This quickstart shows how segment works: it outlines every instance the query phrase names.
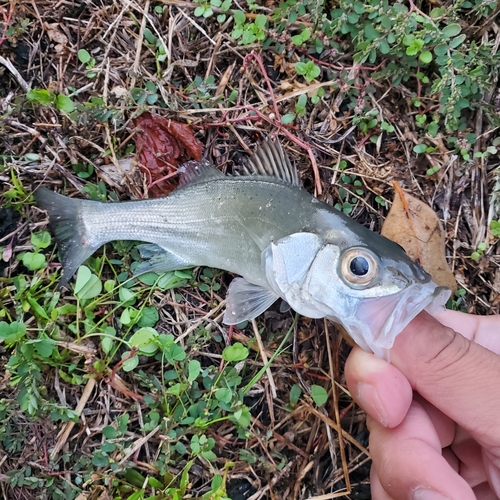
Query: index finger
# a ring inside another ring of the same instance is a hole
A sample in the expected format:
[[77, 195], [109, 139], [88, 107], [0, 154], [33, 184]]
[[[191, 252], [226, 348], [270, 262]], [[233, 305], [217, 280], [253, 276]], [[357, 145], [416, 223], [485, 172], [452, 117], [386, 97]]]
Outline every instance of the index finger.
[[480, 316], [456, 311], [446, 310], [434, 316], [439, 322], [461, 334], [467, 338], [500, 355], [500, 316]]
[[[414, 389], [428, 401], [468, 431], [484, 446], [489, 449], [493, 446], [500, 446], [500, 428], [497, 423], [500, 413], [500, 399], [498, 395], [498, 387], [500, 383], [500, 356], [463, 336], [452, 329], [444, 326], [426, 313], [420, 313], [397, 338], [391, 352], [391, 363], [405, 375]], [[454, 315], [446, 315], [446, 320], [455, 321]], [[499, 329], [497, 326], [492, 334], [500, 335]], [[461, 326], [475, 326], [472, 324], [466, 325], [464, 320]], [[477, 323], [476, 333], [479, 327]]]

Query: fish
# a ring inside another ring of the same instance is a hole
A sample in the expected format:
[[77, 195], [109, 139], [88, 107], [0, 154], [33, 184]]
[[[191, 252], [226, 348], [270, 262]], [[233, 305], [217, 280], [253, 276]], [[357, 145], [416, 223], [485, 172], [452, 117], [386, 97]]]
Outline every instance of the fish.
[[386, 360], [396, 337], [415, 316], [425, 309], [433, 314], [443, 308], [450, 295], [450, 290], [435, 284], [430, 275], [408, 257], [402, 247], [365, 227], [333, 207], [317, 199], [301, 187], [298, 173], [279, 142], [268, 139], [261, 143], [243, 167], [243, 175], [227, 176], [206, 160], [188, 162], [179, 168], [179, 187], [166, 197], [122, 202], [102, 202], [70, 198], [39, 186], [34, 195], [37, 205], [48, 212], [49, 226], [56, 239], [63, 268], [60, 286], [66, 285], [82, 263], [104, 244], [116, 240], [138, 240], [144, 243], [137, 247], [143, 259], [135, 271], [136, 275], [149, 272], [162, 273], [199, 266], [221, 269], [239, 275], [229, 285], [223, 322], [230, 326], [256, 318], [280, 298], [299, 314], [312, 318], [326, 318], [340, 325], [360, 347]]

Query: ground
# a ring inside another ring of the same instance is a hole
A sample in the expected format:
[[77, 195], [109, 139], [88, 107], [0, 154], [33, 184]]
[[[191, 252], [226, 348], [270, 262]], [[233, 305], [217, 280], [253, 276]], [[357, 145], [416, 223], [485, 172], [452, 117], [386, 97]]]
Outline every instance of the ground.
[[[304, 188], [379, 233], [395, 195], [394, 184], [431, 207], [442, 221], [446, 258], [458, 288], [448, 306], [476, 314], [499, 314], [500, 172], [498, 158], [500, 39], [497, 2], [404, 2], [364, 1], [242, 2], [125, 1], [67, 2], [45, 1], [0, 3], [0, 255], [0, 490], [7, 499], [204, 498], [259, 499], [370, 498], [368, 436], [364, 415], [349, 395], [342, 372], [350, 347], [333, 324], [280, 312], [279, 304], [252, 323], [229, 329], [221, 323], [225, 294], [232, 277], [217, 270], [202, 268], [129, 280], [140, 258], [134, 242], [116, 242], [93, 255], [67, 288], [57, 289], [61, 266], [44, 212], [35, 206], [32, 192], [41, 185], [74, 197], [112, 201], [143, 198], [164, 193], [176, 184], [174, 163], [195, 157], [198, 143], [204, 157], [224, 172], [235, 173], [248, 154], [269, 135], [279, 138], [298, 169]], [[190, 126], [179, 141], [156, 137], [163, 150], [142, 163], [140, 116], [148, 113]]]

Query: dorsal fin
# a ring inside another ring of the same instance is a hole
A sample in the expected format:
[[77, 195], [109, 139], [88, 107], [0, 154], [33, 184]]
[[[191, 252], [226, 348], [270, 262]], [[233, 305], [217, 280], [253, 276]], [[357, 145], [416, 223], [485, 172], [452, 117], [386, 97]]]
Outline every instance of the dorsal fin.
[[246, 164], [244, 170], [247, 175], [260, 175], [278, 178], [298, 187], [300, 187], [299, 176], [296, 168], [291, 163], [288, 156], [279, 142], [267, 139], [260, 144]]
[[206, 160], [202, 160], [201, 162], [195, 161], [190, 161], [185, 163], [178, 168], [178, 172], [180, 175], [179, 188], [190, 184], [194, 184], [211, 180], [223, 178], [226, 176], [218, 170]]

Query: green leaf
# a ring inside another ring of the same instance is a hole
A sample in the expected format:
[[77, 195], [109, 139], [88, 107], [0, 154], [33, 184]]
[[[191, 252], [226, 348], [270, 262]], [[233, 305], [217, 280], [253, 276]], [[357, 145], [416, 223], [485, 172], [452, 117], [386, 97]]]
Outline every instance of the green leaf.
[[143, 310], [141, 315], [137, 324], [140, 327], [154, 327], [157, 322], [158, 322], [159, 318], [159, 314], [155, 307], [145, 307]]
[[133, 291], [125, 287], [121, 287], [119, 290], [119, 298], [122, 306], [128, 306], [133, 305], [136, 301], [136, 293]]
[[0, 339], [3, 339], [6, 345], [10, 346], [20, 340], [25, 336], [26, 332], [26, 325], [23, 323], [15, 321], [9, 324], [9, 323], [2, 321], [0, 324]]
[[424, 51], [420, 54], [419, 58], [421, 62], [425, 64], [429, 64], [432, 61], [433, 57], [431, 52], [429, 51]]
[[347, 19], [350, 24], [357, 24], [359, 20], [359, 16], [358, 14], [354, 12], [351, 12], [347, 14]]
[[97, 276], [92, 273], [88, 267], [82, 265], [79, 269], [77, 274], [76, 281], [74, 289], [74, 293], [80, 300], [93, 298], [97, 296], [101, 293], [102, 289], [102, 283]]
[[385, 38], [379, 41], [379, 49], [382, 54], [388, 54], [390, 51], [390, 46], [386, 39]]
[[246, 428], [250, 425], [251, 421], [251, 415], [249, 410], [246, 406], [238, 410], [233, 414], [233, 418], [241, 427]]
[[39, 355], [45, 358], [49, 358], [51, 355], [55, 347], [55, 341], [51, 339], [43, 339], [39, 340], [30, 341], [34, 344], [35, 350]]
[[48, 106], [55, 102], [55, 94], [44, 89], [35, 89], [28, 91], [27, 95], [28, 100], [35, 102], [44, 106]]
[[58, 109], [67, 113], [70, 113], [74, 111], [75, 107], [73, 102], [70, 97], [67, 96], [63, 94], [59, 94], [57, 97], [56, 104], [57, 109]]
[[423, 144], [419, 144], [414, 146], [413, 151], [418, 154], [425, 153], [427, 150], [427, 145]]
[[97, 467], [104, 467], [108, 465], [109, 461], [109, 459], [107, 455], [102, 452], [98, 450], [94, 451], [92, 459], [92, 464]]
[[307, 28], [303, 30], [301, 34], [302, 40], [304, 42], [305, 42], [310, 39], [311, 35], [311, 30]]
[[38, 249], [42, 249], [46, 248], [50, 245], [51, 241], [51, 237], [50, 234], [46, 231], [43, 231], [32, 234], [32, 235], [30, 239], [31, 243]]
[[320, 75], [321, 71], [320, 67], [314, 64], [313, 64], [312, 68], [306, 73], [306, 78], [309, 82], [316, 78]]
[[160, 489], [165, 487], [165, 485], [155, 478], [153, 477], [149, 477], [148, 480], [148, 485], [151, 487]]
[[185, 455], [187, 451], [187, 449], [185, 445], [181, 442], [180, 441], [176, 443], [175, 447], [174, 447], [178, 454], [179, 453], [181, 455]]
[[109, 354], [113, 348], [114, 344], [114, 342], [112, 338], [108, 337], [103, 337], [101, 340], [101, 346], [105, 354]]
[[461, 24], [454, 23], [456, 24], [451, 24], [447, 26], [446, 26], [442, 29], [442, 33], [444, 37], [449, 38], [456, 36], [460, 33], [462, 29], [460, 25]]
[[102, 434], [108, 439], [114, 439], [118, 437], [118, 433], [116, 429], [114, 427], [110, 426], [105, 426], [102, 430]]
[[444, 43], [438, 45], [434, 48], [434, 52], [438, 57], [446, 55], [448, 51], [448, 45]]
[[[122, 365], [122, 369], [126, 372], [129, 372], [133, 370], [137, 367], [139, 363], [139, 359], [138, 355], [133, 355], [135, 356], [130, 357], [124, 361]], [[122, 358], [123, 359], [130, 355], [130, 351], [128, 351], [123, 353]]]
[[307, 103], [307, 94], [304, 93], [299, 96], [297, 100], [297, 106], [299, 106], [301, 108], [305, 108], [305, 107]]
[[226, 347], [223, 351], [222, 356], [225, 361], [230, 362], [235, 362], [243, 360], [247, 358], [249, 353], [248, 349], [242, 344], [238, 342], [230, 346]]
[[194, 11], [194, 15], [197, 17], [202, 17], [205, 11], [205, 7], [203, 6], [199, 6]]
[[446, 14], [446, 8], [442, 7], [438, 8], [433, 8], [429, 14], [432, 19], [436, 19]]
[[246, 19], [245, 13], [239, 10], [236, 10], [233, 14], [233, 15], [236, 25], [241, 25], [245, 23]]
[[37, 317], [41, 317], [45, 319], [49, 320], [49, 318], [45, 310], [40, 306], [35, 298], [31, 296], [27, 296], [27, 300], [30, 305], [32, 310]]
[[466, 37], [466, 35], [465, 34], [461, 34], [450, 41], [449, 46], [454, 49], [458, 47], [465, 41]]
[[311, 388], [311, 395], [313, 399], [317, 406], [321, 406], [325, 404], [328, 398], [328, 394], [326, 390], [321, 386], [316, 385], [312, 385]]
[[233, 393], [232, 393], [231, 389], [227, 388], [220, 388], [216, 390], [215, 395], [216, 399], [219, 401], [226, 403], [230, 403], [232, 398]]
[[361, 15], [362, 14], [365, 12], [365, 6], [363, 2], [359, 1], [355, 1], [353, 5], [353, 9], [356, 13]]
[[281, 117], [281, 123], [286, 125], [293, 122], [296, 116], [294, 113], [287, 113]]
[[231, 34], [232, 38], [236, 40], [240, 38], [241, 37], [243, 33], [243, 29], [239, 28], [235, 28]]
[[300, 61], [295, 64], [295, 68], [296, 72], [300, 75], [305, 75], [308, 69], [308, 67], [306, 63]]
[[177, 383], [173, 385], [165, 392], [168, 394], [170, 394], [180, 396], [183, 392], [185, 389], [185, 385], [180, 383]]
[[90, 54], [87, 50], [83, 49], [80, 49], [78, 52], [78, 57], [79, 61], [83, 64], [87, 64], [91, 59], [91, 55]]
[[364, 32], [367, 39], [371, 41], [376, 40], [380, 35], [378, 31], [376, 29], [372, 24], [366, 24], [364, 28]]
[[135, 332], [132, 336], [128, 342], [131, 347], [137, 347], [141, 353], [141, 354], [152, 355], [157, 351], [159, 346], [156, 342], [158, 335], [157, 331], [150, 327], [144, 327]]
[[45, 255], [37, 253], [31, 252], [25, 252], [18, 255], [22, 261], [25, 266], [31, 271], [42, 269], [46, 265], [46, 260]]
[[201, 365], [199, 361], [197, 360], [190, 360], [188, 364], [188, 381], [190, 382], [194, 382], [198, 377], [201, 371]]
[[295, 384], [291, 387], [290, 392], [290, 404], [293, 406], [297, 403], [302, 393], [302, 389], [301, 388], [298, 384]]
[[266, 26], [267, 20], [266, 16], [262, 14], [259, 14], [256, 18], [254, 22], [257, 27], [261, 29], [262, 29]]
[[409, 46], [412, 45], [415, 39], [415, 36], [412, 34], [408, 34], [404, 36], [402, 41], [405, 46]]

